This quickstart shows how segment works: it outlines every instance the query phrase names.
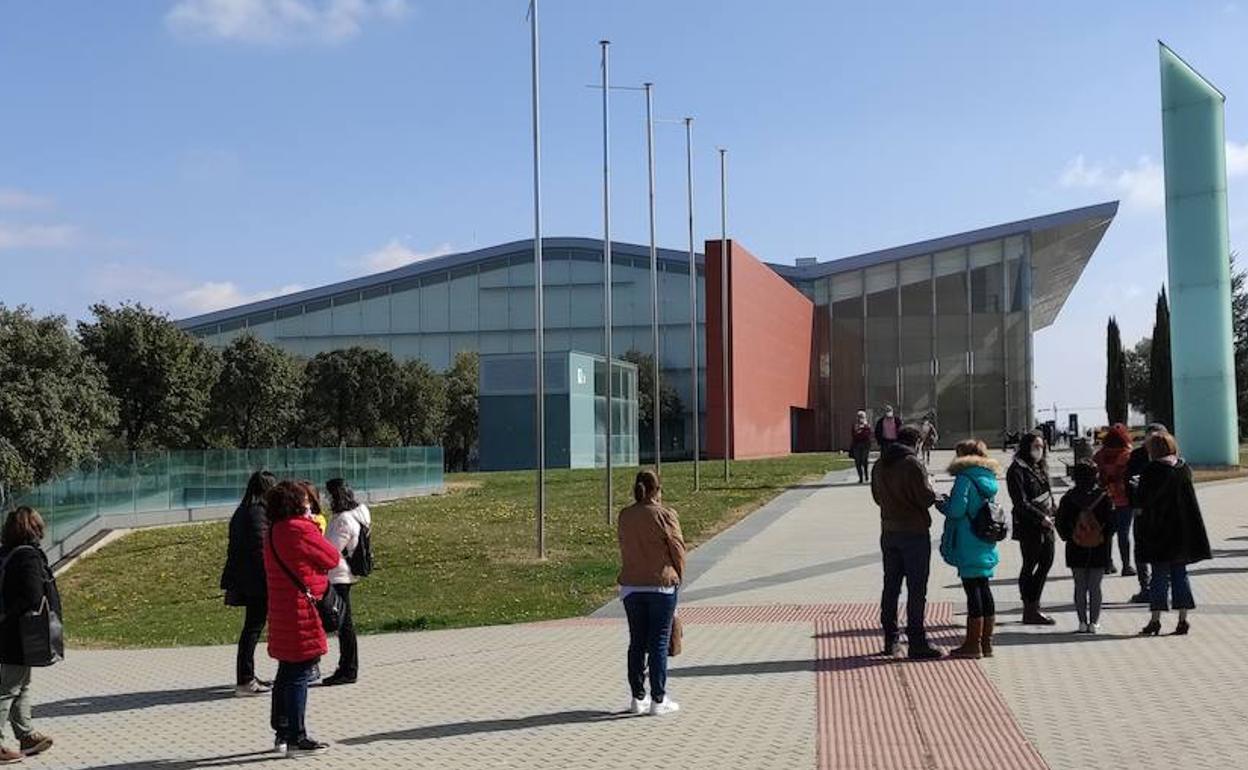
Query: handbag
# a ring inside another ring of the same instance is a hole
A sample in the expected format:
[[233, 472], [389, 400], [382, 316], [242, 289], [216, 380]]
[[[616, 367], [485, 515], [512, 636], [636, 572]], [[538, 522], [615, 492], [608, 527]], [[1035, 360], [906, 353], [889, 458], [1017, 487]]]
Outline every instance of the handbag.
[[18, 618], [18, 628], [22, 648], [24, 665], [32, 667], [47, 667], [64, 660], [64, 646], [63, 627], [59, 615], [51, 606], [46, 593], [38, 608], [24, 613]]
[[278, 554], [270, 536], [269, 546], [275, 560], [296, 587], [316, 610], [320, 619], [322, 627], [326, 632], [337, 632], [341, 626], [344, 612], [344, 603], [340, 595], [334, 590], [332, 585], [328, 585], [324, 594], [318, 599], [314, 597], [310, 591], [296, 575], [287, 567]]
[[674, 657], [681, 654], [683, 647], [683, 622], [680, 616], [674, 615], [672, 619], [671, 630], [669, 638], [668, 651], [669, 657]]

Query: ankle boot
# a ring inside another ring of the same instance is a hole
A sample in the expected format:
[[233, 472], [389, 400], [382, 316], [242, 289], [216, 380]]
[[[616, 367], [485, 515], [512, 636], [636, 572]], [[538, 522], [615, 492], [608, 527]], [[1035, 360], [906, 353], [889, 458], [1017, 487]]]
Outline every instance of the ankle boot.
[[993, 657], [993, 652], [992, 639], [995, 626], [995, 616], [988, 616], [983, 619], [983, 631], [981, 639], [981, 650], [984, 657]]
[[985, 619], [981, 618], [968, 618], [966, 637], [962, 645], [950, 651], [950, 657], [977, 659], [982, 658], [981, 645], [982, 635]]
[[1039, 602], [1024, 603], [1024, 609], [1022, 619], [1023, 625], [1054, 625], [1056, 620], [1041, 613]]

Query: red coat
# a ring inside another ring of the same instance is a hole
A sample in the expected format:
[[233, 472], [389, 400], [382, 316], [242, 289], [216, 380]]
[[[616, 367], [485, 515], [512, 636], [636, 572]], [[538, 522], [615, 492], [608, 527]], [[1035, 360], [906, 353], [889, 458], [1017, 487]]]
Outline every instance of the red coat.
[[328, 651], [327, 640], [316, 609], [299, 590], [274, 558], [274, 548], [288, 569], [295, 573], [315, 598], [322, 596], [328, 587], [327, 572], [338, 564], [341, 556], [323, 536], [317, 524], [303, 516], [276, 522], [270, 529], [265, 543], [264, 556], [268, 594], [268, 651], [271, 658], [287, 662], [303, 662], [325, 655]]
[[1131, 452], [1130, 447], [1103, 447], [1094, 454], [1093, 460], [1097, 467], [1100, 483], [1109, 492], [1114, 508], [1122, 508], [1130, 506], [1127, 476], [1127, 466]]

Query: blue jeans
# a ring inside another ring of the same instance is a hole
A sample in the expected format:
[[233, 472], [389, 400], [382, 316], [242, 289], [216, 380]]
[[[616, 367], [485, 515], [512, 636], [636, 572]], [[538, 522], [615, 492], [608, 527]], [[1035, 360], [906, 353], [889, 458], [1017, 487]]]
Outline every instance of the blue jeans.
[[907, 619], [906, 634], [911, 647], [926, 645], [924, 625], [927, 585], [930, 570], [931, 552], [931, 542], [929, 533], [884, 532], [880, 539], [884, 575], [881, 603], [881, 623], [887, 644], [896, 641], [898, 633], [898, 607], [903, 578], [907, 589]]
[[1169, 611], [1169, 594], [1173, 594], [1173, 607], [1177, 610], [1190, 610], [1196, 607], [1192, 592], [1186, 564], [1176, 563], [1153, 563], [1150, 587], [1150, 611]]
[[668, 652], [672, 623], [677, 601], [676, 595], [656, 592], [635, 592], [627, 596], [623, 601], [628, 620], [630, 638], [627, 657], [628, 680], [633, 697], [640, 699], [645, 698], [645, 679], [648, 656], [650, 691], [655, 701], [662, 701], [666, 693], [667, 666]]
[[272, 690], [271, 725], [277, 740], [293, 743], [307, 737], [305, 722], [305, 716], [308, 688], [317, 659], [301, 662], [291, 662], [279, 661], [278, 667]]

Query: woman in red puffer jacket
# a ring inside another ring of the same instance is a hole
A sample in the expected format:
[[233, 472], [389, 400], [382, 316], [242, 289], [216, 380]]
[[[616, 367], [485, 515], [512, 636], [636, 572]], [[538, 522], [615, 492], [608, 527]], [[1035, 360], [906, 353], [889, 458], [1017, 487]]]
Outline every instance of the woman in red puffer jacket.
[[[1097, 467], [1100, 485], [1107, 491], [1114, 507], [1114, 530], [1117, 534], [1123, 576], [1132, 576], [1137, 573], [1130, 563], [1131, 549], [1130, 538], [1134, 515], [1130, 502], [1127, 484], [1127, 467], [1132, 449], [1132, 440], [1125, 424], [1117, 423], [1110, 427], [1100, 448], [1092, 458]], [[1110, 561], [1106, 568], [1107, 575], [1116, 572], [1111, 556]]]
[[265, 540], [264, 558], [268, 597], [268, 652], [279, 664], [272, 691], [271, 725], [275, 733], [275, 749], [278, 753], [295, 755], [324, 752], [329, 745], [308, 738], [304, 721], [308, 686], [319, 658], [329, 650], [315, 602], [296, 585], [296, 578], [312, 597], [320, 598], [329, 588], [327, 572], [338, 565], [341, 556], [323, 536], [319, 527], [311, 517], [311, 508], [306, 489], [297, 482], [283, 481], [265, 494], [265, 508], [270, 522]]

